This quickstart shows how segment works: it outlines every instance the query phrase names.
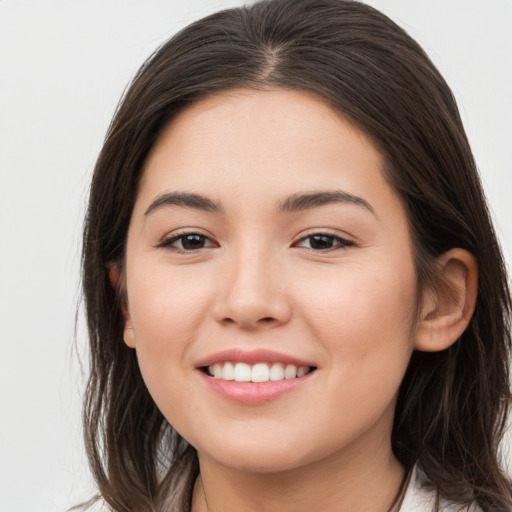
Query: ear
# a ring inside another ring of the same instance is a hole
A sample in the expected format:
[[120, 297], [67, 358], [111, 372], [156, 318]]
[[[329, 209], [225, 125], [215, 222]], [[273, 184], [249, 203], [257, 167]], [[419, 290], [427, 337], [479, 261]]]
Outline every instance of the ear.
[[[135, 338], [129, 310], [126, 299], [122, 297], [122, 310], [124, 321], [124, 329], [123, 338], [127, 346], [131, 348], [135, 348]], [[121, 293], [118, 286], [120, 277], [119, 269], [118, 269], [117, 265], [112, 265], [109, 270], [109, 279], [112, 286], [117, 292], [117, 293]]]
[[426, 290], [424, 294], [414, 348], [421, 351], [441, 351], [452, 345], [462, 334], [469, 323], [474, 311], [477, 296], [478, 280], [478, 267], [474, 256], [466, 250], [457, 248], [444, 253], [438, 260], [440, 278], [435, 289]]
[[119, 271], [117, 265], [113, 264], [108, 266], [109, 272], [109, 277], [110, 283], [113, 289], [116, 291], [119, 280]]
[[133, 327], [130, 316], [129, 310], [127, 306], [123, 306], [124, 327], [123, 338], [126, 345], [131, 348], [135, 348], [136, 346], [135, 339], [135, 335]]

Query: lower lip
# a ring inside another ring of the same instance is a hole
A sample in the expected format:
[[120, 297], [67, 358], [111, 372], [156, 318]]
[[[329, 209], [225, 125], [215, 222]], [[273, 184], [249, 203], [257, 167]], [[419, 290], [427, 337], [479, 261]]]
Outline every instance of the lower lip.
[[224, 398], [236, 402], [247, 405], [254, 405], [269, 402], [278, 398], [299, 388], [308, 381], [315, 372], [311, 372], [304, 376], [292, 379], [276, 381], [270, 381], [258, 383], [247, 382], [227, 381], [220, 379], [216, 379], [199, 370], [199, 372], [204, 382], [215, 392]]

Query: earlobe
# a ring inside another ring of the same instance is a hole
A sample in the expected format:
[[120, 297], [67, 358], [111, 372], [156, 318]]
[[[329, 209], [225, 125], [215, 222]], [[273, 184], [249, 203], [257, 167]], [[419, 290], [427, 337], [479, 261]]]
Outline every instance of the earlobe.
[[466, 250], [457, 248], [444, 253], [438, 260], [440, 276], [439, 283], [434, 290], [426, 290], [423, 297], [421, 312], [415, 340], [414, 349], [422, 351], [441, 351], [452, 345], [463, 333], [470, 321], [474, 311], [477, 296], [478, 278], [478, 267], [474, 256]]
[[133, 327], [131, 321], [129, 317], [129, 312], [127, 317], [125, 314], [125, 320], [123, 336], [124, 341], [127, 346], [131, 348], [135, 348], [135, 339]]
[[131, 348], [135, 348], [135, 336], [130, 314], [126, 300], [123, 300], [122, 310], [124, 322], [123, 338], [126, 345]]
[[[131, 348], [135, 348], [135, 339], [129, 311], [125, 300], [123, 298], [122, 303], [122, 310], [124, 322], [124, 327], [123, 338], [126, 345]], [[111, 285], [113, 289], [120, 293], [118, 287], [120, 276], [119, 270], [117, 265], [112, 265], [109, 269], [109, 278]]]
[[135, 348], [135, 336], [130, 314], [126, 300], [123, 300], [122, 309], [124, 324], [123, 338], [126, 345], [131, 348]]

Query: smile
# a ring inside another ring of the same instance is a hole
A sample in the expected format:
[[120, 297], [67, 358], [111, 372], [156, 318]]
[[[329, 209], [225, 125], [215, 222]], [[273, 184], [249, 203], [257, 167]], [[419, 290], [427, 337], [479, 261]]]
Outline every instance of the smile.
[[253, 405], [262, 404], [276, 400], [289, 393], [299, 390], [309, 382], [314, 381], [317, 374], [318, 366], [311, 361], [298, 358], [289, 354], [263, 349], [252, 350], [248, 351], [235, 348], [221, 351], [207, 356], [196, 363], [196, 368], [205, 385], [218, 396], [226, 400], [246, 405]]
[[309, 366], [298, 366], [293, 364], [289, 364], [276, 362], [272, 363], [264, 362], [259, 362], [255, 364], [250, 364], [242, 362], [236, 362], [225, 361], [227, 362], [217, 363], [207, 366], [206, 371], [208, 375], [214, 378], [226, 381], [247, 382], [259, 383], [271, 381], [274, 382], [299, 378], [311, 372], [313, 368]]

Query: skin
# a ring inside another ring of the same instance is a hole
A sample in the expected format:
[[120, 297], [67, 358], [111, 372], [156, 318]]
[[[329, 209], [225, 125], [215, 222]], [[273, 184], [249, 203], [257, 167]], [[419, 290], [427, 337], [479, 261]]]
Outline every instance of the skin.
[[[255, 91], [237, 90], [211, 96], [185, 109], [166, 129], [148, 157], [129, 228], [124, 275], [127, 296], [125, 342], [136, 350], [141, 372], [153, 399], [174, 428], [198, 450], [201, 473], [194, 490], [193, 511], [387, 511], [396, 497], [405, 473], [391, 451], [390, 437], [397, 391], [414, 348], [440, 350], [455, 340], [473, 310], [466, 303], [468, 282], [476, 290], [476, 269], [470, 257], [460, 251], [446, 256], [442, 267], [464, 298], [445, 302], [431, 293], [423, 300], [419, 324], [417, 286], [407, 217], [399, 198], [382, 174], [383, 160], [368, 138], [318, 98], [306, 92], [275, 90]], [[243, 350], [271, 349], [308, 361], [317, 368], [302, 386], [269, 402], [255, 405], [238, 404], [211, 391], [197, 367], [198, 361], [218, 351], [235, 347]], [[282, 211], [278, 208], [290, 195], [338, 190], [362, 201], [331, 202], [299, 211]], [[220, 207], [220, 211], [154, 202], [163, 195], [178, 192], [202, 195]], [[199, 246], [185, 251], [178, 235], [199, 233]], [[312, 244], [313, 234], [326, 234], [324, 250]]]

